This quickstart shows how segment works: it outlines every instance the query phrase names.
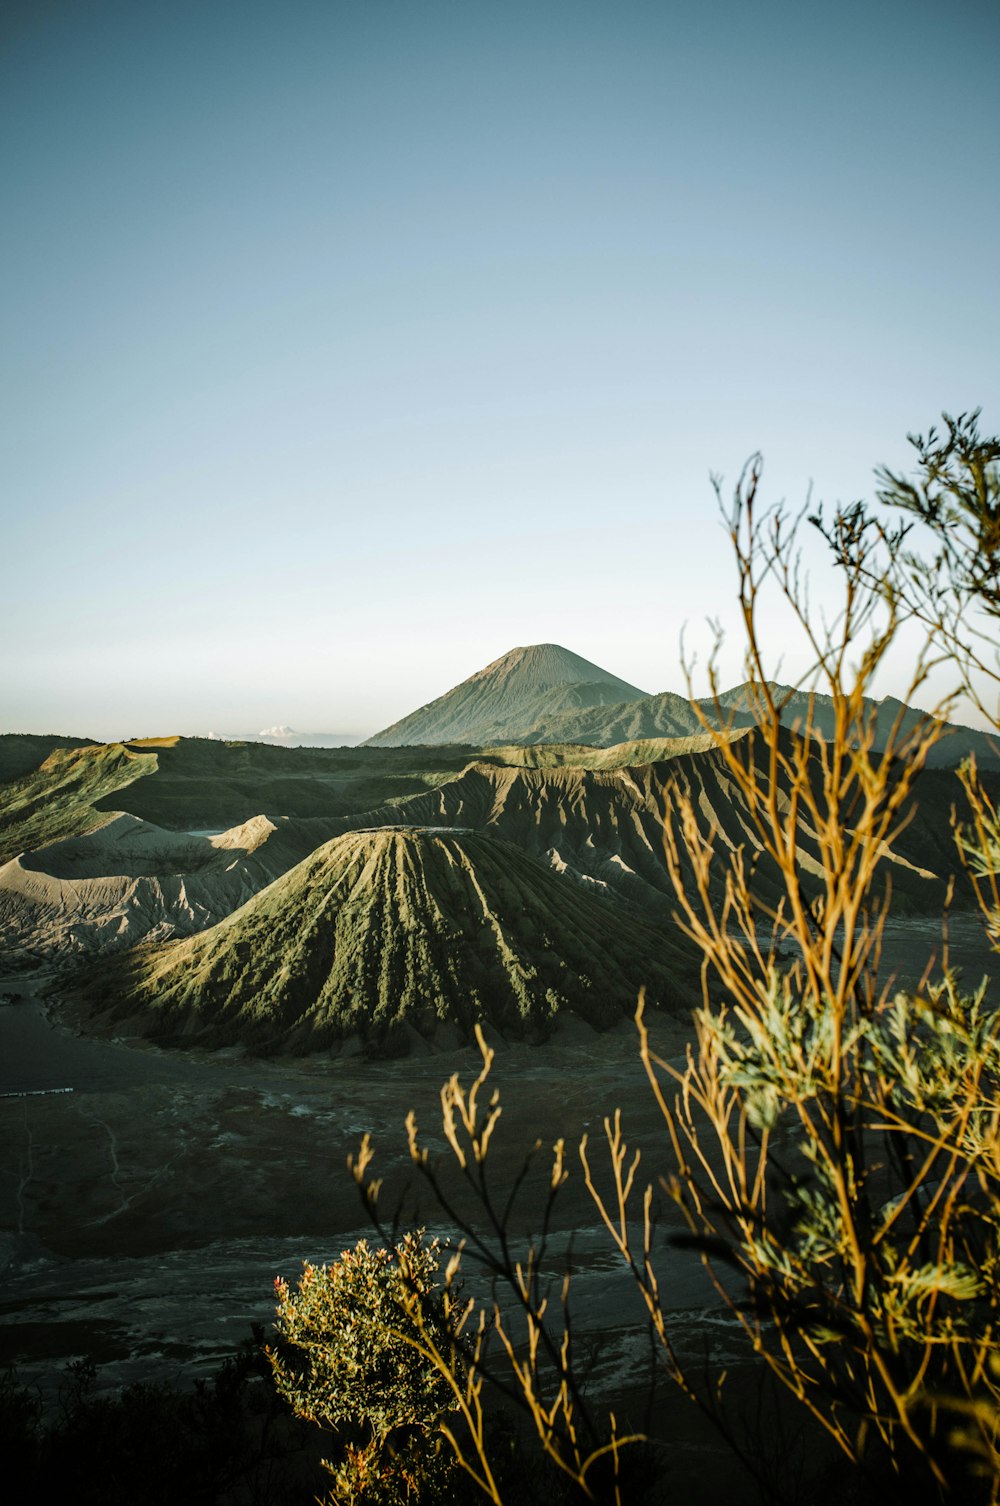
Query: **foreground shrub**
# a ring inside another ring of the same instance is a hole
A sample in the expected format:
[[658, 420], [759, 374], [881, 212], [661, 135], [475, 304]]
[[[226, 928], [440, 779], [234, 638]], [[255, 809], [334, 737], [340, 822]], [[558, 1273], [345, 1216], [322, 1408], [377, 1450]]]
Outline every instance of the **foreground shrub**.
[[449, 1343], [452, 1337], [440, 1278], [438, 1245], [410, 1232], [390, 1249], [371, 1249], [364, 1239], [329, 1266], [306, 1265], [295, 1289], [282, 1280], [276, 1281], [278, 1346], [268, 1351], [278, 1390], [298, 1416], [340, 1433], [345, 1447], [339, 1461], [324, 1461], [331, 1475], [331, 1500], [338, 1502], [366, 1501], [375, 1506], [418, 1499], [448, 1501], [459, 1487], [460, 1469], [441, 1429], [445, 1419], [457, 1404], [452, 1384], [428, 1348], [428, 1342]]

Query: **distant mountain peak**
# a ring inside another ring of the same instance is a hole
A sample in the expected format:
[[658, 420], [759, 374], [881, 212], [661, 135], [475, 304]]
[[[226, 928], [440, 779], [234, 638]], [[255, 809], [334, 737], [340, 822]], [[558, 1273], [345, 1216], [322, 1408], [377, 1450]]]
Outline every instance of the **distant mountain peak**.
[[546, 643], [514, 647], [449, 691], [367, 740], [369, 746], [393, 746], [454, 743], [484, 744], [515, 739], [534, 725], [541, 713], [605, 705], [643, 698], [646, 693], [561, 645]]
[[473, 674], [463, 683], [494, 678], [498, 679], [512, 675], [529, 676], [536, 685], [609, 681], [618, 684], [626, 683], [590, 661], [557, 644], [544, 643], [514, 647]]

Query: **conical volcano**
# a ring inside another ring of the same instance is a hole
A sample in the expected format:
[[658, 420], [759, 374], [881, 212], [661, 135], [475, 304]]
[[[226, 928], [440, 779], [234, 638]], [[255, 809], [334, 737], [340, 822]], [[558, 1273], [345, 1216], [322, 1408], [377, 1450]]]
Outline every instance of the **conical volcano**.
[[489, 1022], [509, 1036], [543, 1036], [561, 1010], [572, 1009], [597, 1027], [609, 1026], [634, 1010], [639, 989], [645, 986], [651, 1005], [685, 1007], [694, 1001], [696, 970], [687, 954], [610, 901], [593, 897], [511, 844], [490, 835], [397, 827], [353, 831], [326, 844], [223, 922], [198, 936], [132, 952], [104, 974], [91, 1000], [100, 1012], [162, 1040], [215, 1046], [237, 1041], [257, 1049], [312, 1050], [356, 1033], [373, 1049], [406, 1049], [410, 1027], [428, 1037], [445, 1021], [467, 1036], [477, 1021]]
[[528, 733], [541, 718], [587, 707], [611, 705], [643, 698], [645, 692], [559, 645], [543, 644], [514, 648], [443, 695], [370, 738], [365, 746], [394, 746], [453, 743], [485, 744], [518, 739]]

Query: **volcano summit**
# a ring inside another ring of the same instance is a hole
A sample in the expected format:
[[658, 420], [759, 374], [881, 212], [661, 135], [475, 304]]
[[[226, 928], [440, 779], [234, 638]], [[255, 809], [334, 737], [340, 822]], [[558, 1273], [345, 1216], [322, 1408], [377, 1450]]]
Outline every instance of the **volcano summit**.
[[647, 693], [557, 644], [539, 644], [512, 649], [441, 696], [368, 739], [365, 746], [393, 746], [454, 743], [483, 745], [501, 741], [515, 741], [529, 734], [541, 716], [643, 699]]

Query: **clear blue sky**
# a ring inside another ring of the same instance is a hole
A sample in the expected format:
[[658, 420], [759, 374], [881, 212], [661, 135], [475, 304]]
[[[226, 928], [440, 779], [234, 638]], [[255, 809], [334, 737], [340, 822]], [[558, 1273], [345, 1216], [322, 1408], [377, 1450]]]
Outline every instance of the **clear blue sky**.
[[[730, 620], [734, 581], [707, 474], [735, 475], [750, 450], [763, 449], [770, 496], [799, 504], [810, 481], [826, 500], [869, 494], [874, 464], [907, 462], [906, 431], [979, 404], [990, 432], [1000, 429], [1000, 93], [996, 86], [1000, 9], [992, 0], [760, 4], [434, 0], [127, 0], [7, 0], [0, 13], [0, 148], [3, 184], [0, 504], [4, 595], [0, 728], [107, 736], [268, 727], [367, 733], [409, 711], [516, 644], [556, 640], [646, 689], [681, 688], [677, 644], [684, 621], [702, 642], [706, 615]], [[731, 636], [730, 679], [739, 679], [738, 635]]]

